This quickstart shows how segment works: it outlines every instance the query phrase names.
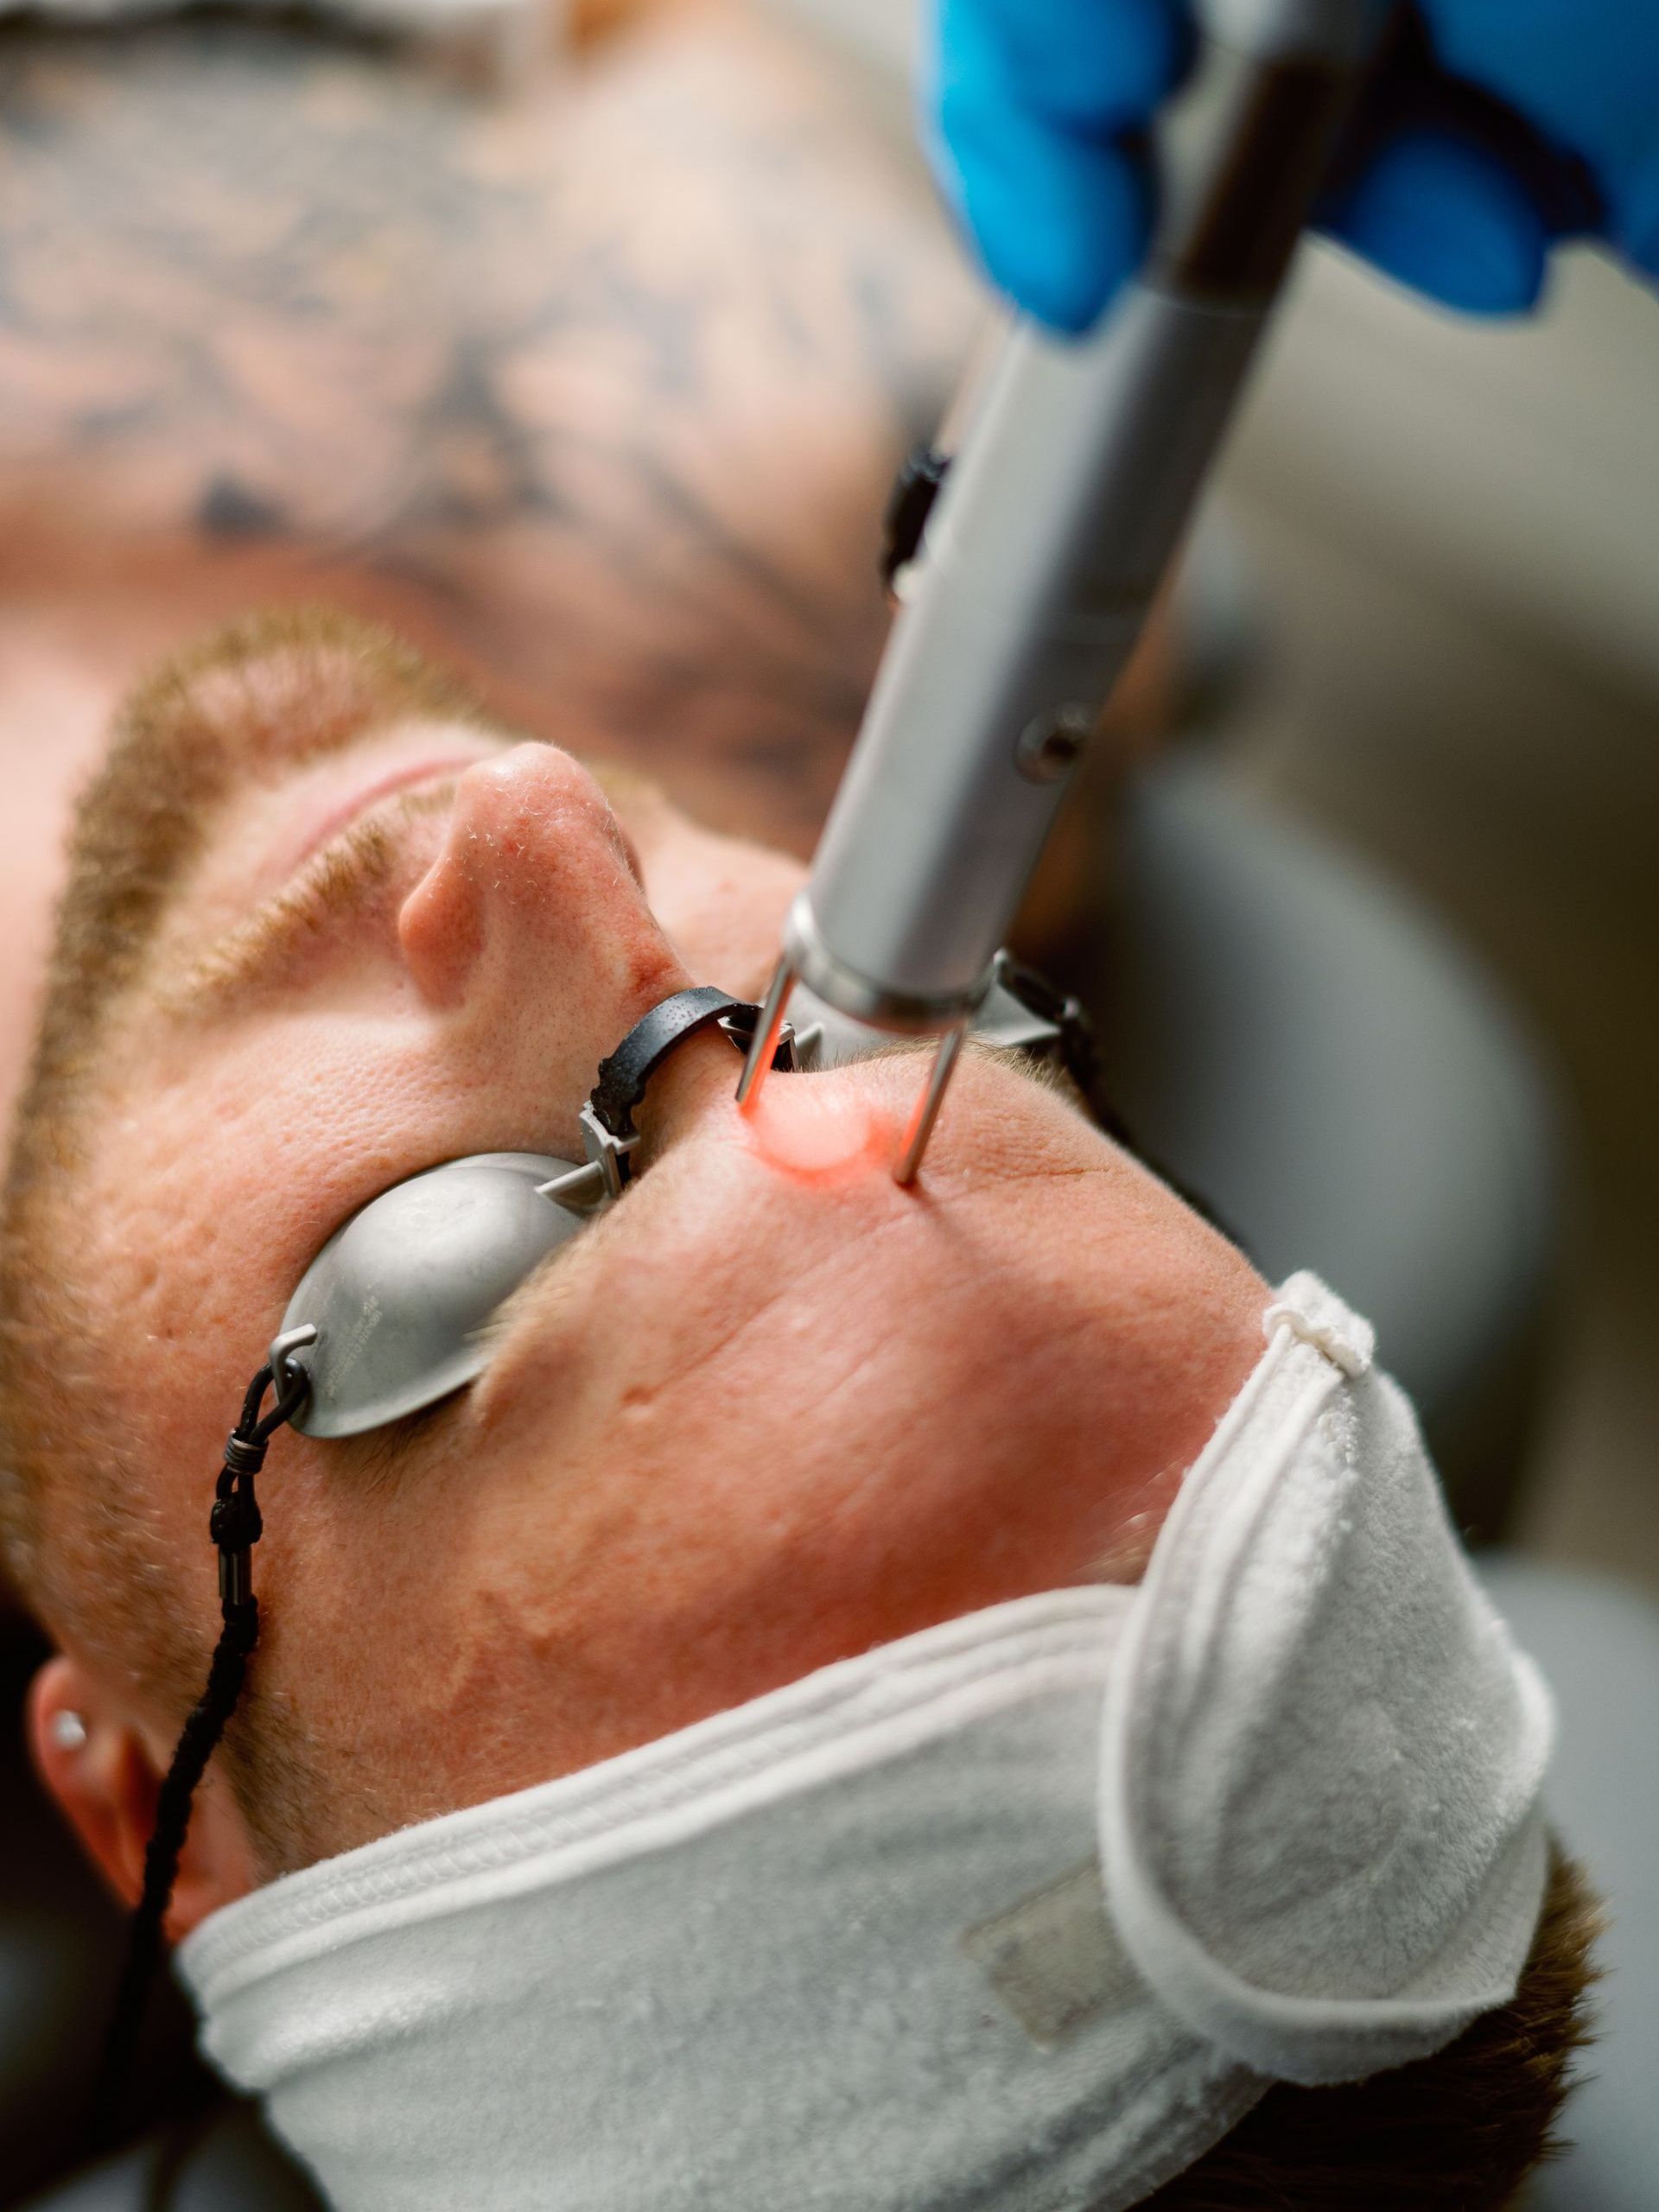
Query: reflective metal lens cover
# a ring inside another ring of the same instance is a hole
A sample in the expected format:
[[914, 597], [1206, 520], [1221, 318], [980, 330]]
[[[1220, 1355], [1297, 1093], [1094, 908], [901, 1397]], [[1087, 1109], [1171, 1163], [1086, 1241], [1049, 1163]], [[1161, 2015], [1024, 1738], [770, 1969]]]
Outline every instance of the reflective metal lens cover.
[[497, 1152], [454, 1160], [423, 1172], [381, 1193], [347, 1220], [321, 1249], [289, 1303], [283, 1328], [314, 1324], [318, 1342], [298, 1356], [310, 1376], [310, 1396], [293, 1426], [308, 1435], [337, 1439], [365, 1432], [430, 1406], [475, 1378], [487, 1363], [486, 1323], [545, 1257], [578, 1232], [588, 1217], [538, 1194], [538, 1186], [571, 1172], [576, 1163], [550, 1155]]

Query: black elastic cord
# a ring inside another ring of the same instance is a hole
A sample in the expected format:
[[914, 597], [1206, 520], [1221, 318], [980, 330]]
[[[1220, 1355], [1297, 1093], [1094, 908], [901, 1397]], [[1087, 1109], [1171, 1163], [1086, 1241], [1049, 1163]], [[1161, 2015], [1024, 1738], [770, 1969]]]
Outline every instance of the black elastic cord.
[[[597, 1082], [588, 1102], [594, 1115], [612, 1136], [625, 1141], [637, 1135], [633, 1116], [656, 1072], [669, 1056], [692, 1036], [716, 1024], [725, 1023], [735, 1040], [748, 1041], [759, 1016], [759, 1007], [709, 985], [683, 989], [661, 1001], [637, 1022], [613, 1052], [600, 1062]], [[782, 1070], [792, 1066], [792, 1046], [781, 1041], [774, 1057], [774, 1067]]]
[[219, 1552], [222, 1624], [203, 1694], [188, 1718], [157, 1797], [154, 1826], [146, 1850], [142, 1894], [130, 1918], [128, 1948], [92, 2095], [92, 2133], [95, 2148], [106, 2149], [117, 2139], [151, 1985], [162, 1953], [165, 1922], [189, 1824], [194, 1793], [238, 1701], [258, 1633], [258, 1605], [251, 1588], [251, 1554], [263, 1530], [254, 1486], [271, 1433], [299, 1411], [310, 1389], [303, 1367], [290, 1360], [285, 1364], [276, 1402], [263, 1416], [259, 1409], [273, 1378], [270, 1366], [262, 1369], [247, 1389], [240, 1420], [228, 1439], [210, 1520], [210, 1532]]
[[1205, 1222], [1251, 1257], [1250, 1246], [1215, 1206], [1139, 1141], [1105, 1090], [1105, 1073], [1094, 1023], [1080, 1001], [1051, 983], [1046, 977], [1003, 951], [997, 956], [997, 979], [1030, 1012], [1055, 1025], [1061, 1058], [1096, 1126], [1116, 1144], [1136, 1158]]
[[257, 1602], [251, 1597], [233, 1618], [227, 1617], [215, 1649], [206, 1689], [188, 1719], [157, 1799], [155, 1825], [146, 1853], [143, 1895], [131, 1916], [126, 1955], [93, 2094], [93, 2142], [99, 2151], [114, 2147], [153, 1979], [161, 1958], [165, 1919], [186, 1835], [194, 1792], [240, 1696], [247, 1661], [257, 1635]]

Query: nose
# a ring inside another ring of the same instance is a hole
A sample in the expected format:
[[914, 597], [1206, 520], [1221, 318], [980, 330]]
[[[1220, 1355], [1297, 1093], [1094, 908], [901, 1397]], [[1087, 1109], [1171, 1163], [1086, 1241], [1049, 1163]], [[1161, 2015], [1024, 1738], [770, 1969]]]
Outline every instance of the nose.
[[435, 1012], [472, 1012], [521, 1027], [543, 1008], [594, 1018], [610, 1045], [638, 1013], [683, 983], [684, 974], [651, 912], [629, 849], [600, 786], [577, 760], [551, 746], [526, 743], [473, 766], [461, 777], [440, 853], [399, 910], [398, 937], [407, 971], [423, 1001]]

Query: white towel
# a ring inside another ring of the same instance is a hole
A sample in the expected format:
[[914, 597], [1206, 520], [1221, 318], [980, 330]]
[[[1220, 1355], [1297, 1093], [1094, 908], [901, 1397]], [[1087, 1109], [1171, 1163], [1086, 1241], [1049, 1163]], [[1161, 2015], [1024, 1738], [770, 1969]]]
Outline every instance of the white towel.
[[181, 1948], [211, 2058], [268, 2110], [342, 2212], [1122, 2212], [1224, 2136], [1273, 2079], [1343, 2080], [1438, 2048], [1515, 1988], [1541, 1900], [1545, 1847], [1536, 1798], [1550, 1729], [1546, 1696], [1467, 1573], [1404, 1400], [1371, 1370], [1369, 1331], [1306, 1275], [1287, 1285], [1268, 1318], [1268, 1349], [1176, 1502], [1141, 1588], [1058, 1592], [994, 1608], [863, 1656], [586, 1772], [415, 1827], [287, 1878], [213, 1916]]
[[1116, 1921], [1136, 1963], [1192, 2029], [1264, 2074], [1308, 2084], [1358, 2078], [1440, 2048], [1478, 2014], [1507, 2000], [1535, 1923], [1546, 1873], [1546, 1842], [1536, 1809], [1553, 1729], [1548, 1692], [1475, 1584], [1448, 1522], [1409, 1403], [1372, 1365], [1372, 1335], [1311, 1275], [1289, 1282], [1266, 1317], [1271, 1347], [1180, 1491], [1161, 1532], [1109, 1694], [1100, 1808], [1105, 1862]]

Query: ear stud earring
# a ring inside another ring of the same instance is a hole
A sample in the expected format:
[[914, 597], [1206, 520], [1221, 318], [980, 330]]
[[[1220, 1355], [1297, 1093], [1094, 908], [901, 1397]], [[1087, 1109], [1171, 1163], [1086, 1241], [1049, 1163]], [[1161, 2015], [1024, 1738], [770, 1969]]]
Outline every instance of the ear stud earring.
[[60, 1710], [53, 1715], [48, 1727], [52, 1740], [58, 1748], [71, 1751], [80, 1750], [87, 1742], [88, 1733], [85, 1721], [78, 1713], [67, 1708]]

